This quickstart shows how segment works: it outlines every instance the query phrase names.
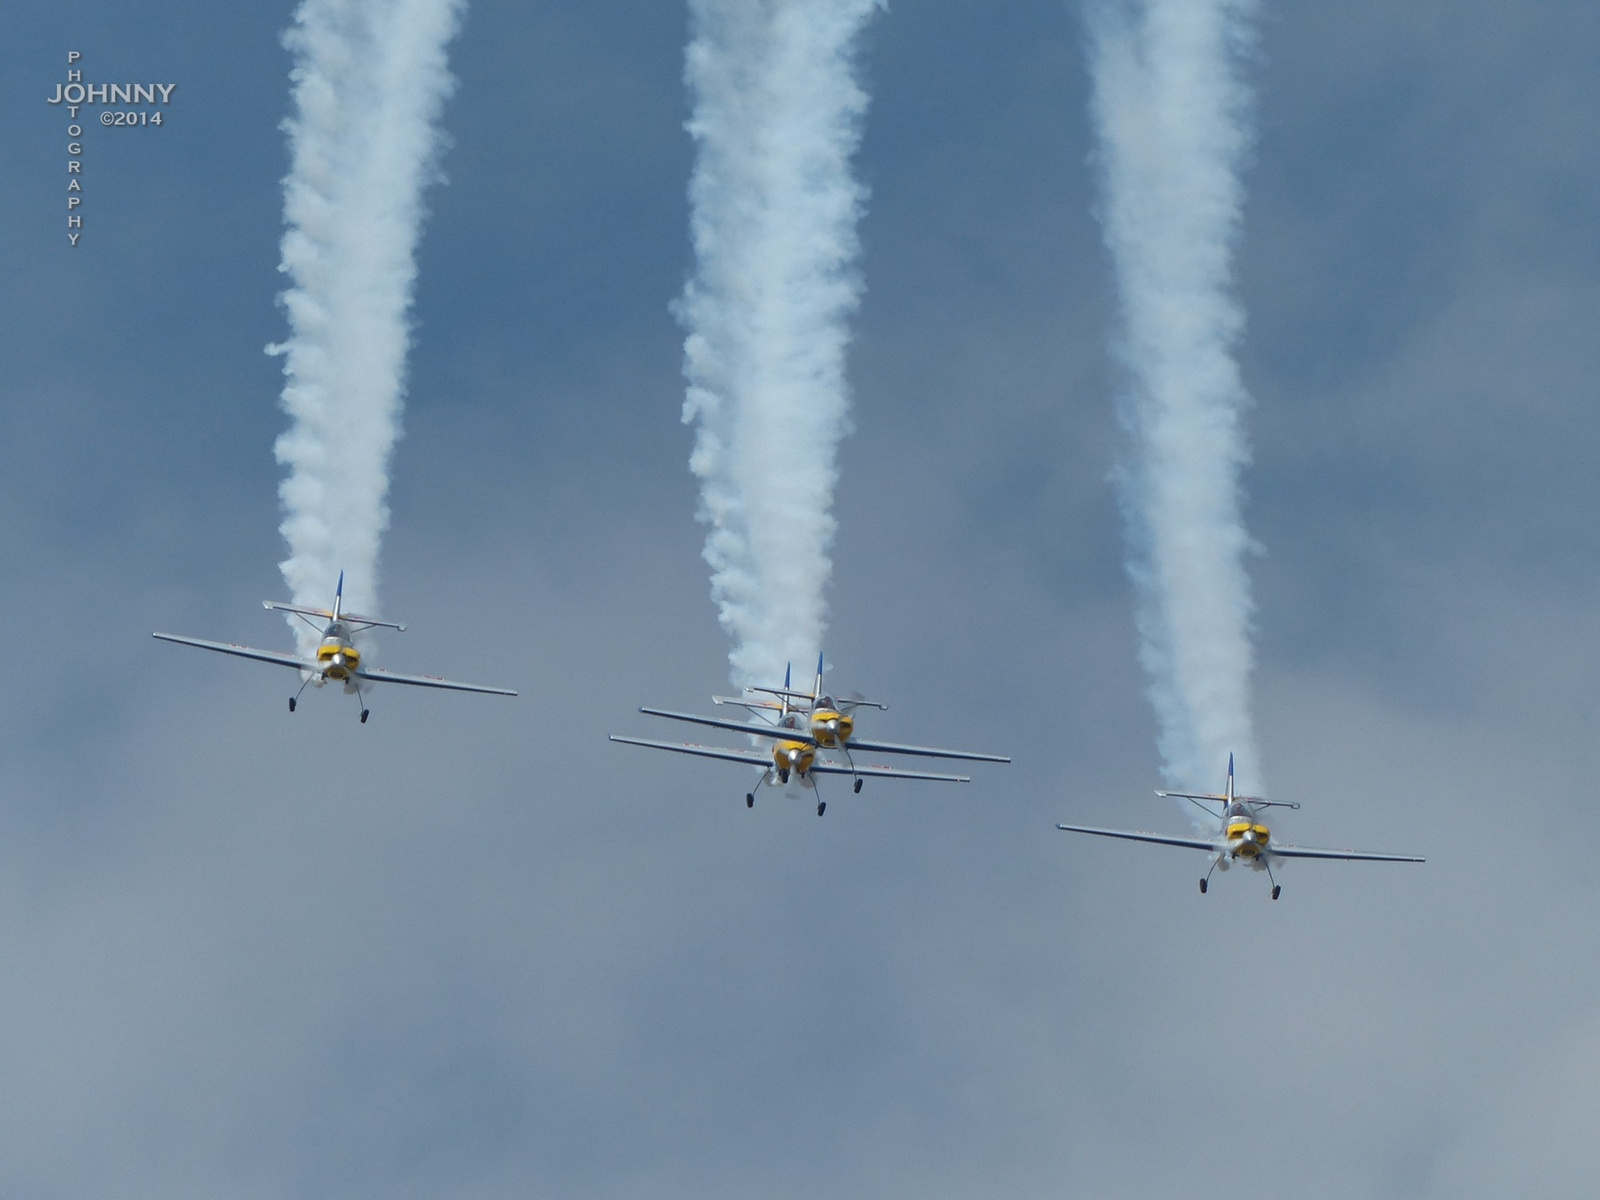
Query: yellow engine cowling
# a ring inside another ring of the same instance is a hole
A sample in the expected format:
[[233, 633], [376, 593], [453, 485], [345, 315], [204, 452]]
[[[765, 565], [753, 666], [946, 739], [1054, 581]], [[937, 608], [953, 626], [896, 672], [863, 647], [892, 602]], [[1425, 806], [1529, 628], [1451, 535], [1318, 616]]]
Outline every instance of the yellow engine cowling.
[[773, 752], [773, 764], [780, 773], [793, 773], [803, 778], [809, 772], [815, 761], [815, 747], [808, 743], [793, 741], [780, 741], [775, 746]]
[[811, 716], [811, 731], [818, 744], [825, 747], [836, 748], [847, 742], [853, 734], [853, 718], [835, 710], [821, 709]]
[[1233, 854], [1238, 857], [1253, 858], [1259, 856], [1266, 847], [1270, 836], [1270, 831], [1267, 826], [1244, 820], [1231, 822], [1226, 828], [1226, 837], [1233, 845]]
[[[360, 663], [360, 652], [353, 647], [332, 644], [320, 646], [317, 651], [317, 660], [327, 677], [340, 680], [348, 678], [351, 672], [358, 668]], [[342, 662], [335, 661], [342, 656]]]

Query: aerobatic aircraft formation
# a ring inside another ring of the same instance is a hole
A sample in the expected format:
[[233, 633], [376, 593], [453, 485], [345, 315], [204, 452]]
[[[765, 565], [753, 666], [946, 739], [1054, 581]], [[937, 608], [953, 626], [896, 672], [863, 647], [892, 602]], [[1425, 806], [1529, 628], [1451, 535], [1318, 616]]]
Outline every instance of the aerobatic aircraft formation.
[[[868, 739], [858, 736], [856, 714], [861, 709], [886, 710], [888, 705], [856, 695], [836, 697], [824, 692], [825, 658], [819, 654], [811, 691], [795, 690], [789, 669], [781, 687], [749, 686], [741, 697], [712, 696], [713, 703], [744, 709], [748, 717], [740, 720], [641, 706], [641, 714], [747, 736], [752, 748], [722, 747], [612, 734], [613, 742], [755, 767], [755, 781], [745, 793], [746, 807], [753, 808], [762, 787], [814, 800], [818, 817], [827, 812], [818, 779], [829, 776], [848, 776], [857, 795], [868, 778], [968, 784], [970, 776], [856, 762], [856, 753], [1005, 764], [1009, 756]], [[360, 724], [370, 717], [364, 694], [379, 683], [515, 697], [515, 690], [384, 670], [364, 664], [357, 637], [378, 628], [404, 632], [406, 625], [343, 611], [344, 574], [340, 573], [330, 609], [264, 600], [266, 610], [287, 613], [308, 625], [320, 638], [311, 657], [156, 631], [157, 639], [293, 669], [301, 675], [301, 686], [287, 701], [292, 714], [307, 688], [338, 684], [358, 701]], [[1274, 901], [1282, 894], [1272, 870], [1273, 862], [1297, 858], [1421, 863], [1424, 858], [1386, 853], [1302, 847], [1275, 841], [1261, 814], [1268, 808], [1298, 809], [1300, 804], [1236, 794], [1234, 757], [1230, 753], [1223, 793], [1196, 793], [1158, 790], [1156, 795], [1188, 801], [1204, 812], [1215, 829], [1207, 835], [1186, 836], [1058, 823], [1057, 830], [1206, 851], [1212, 863], [1198, 888], [1206, 894], [1212, 874], [1238, 865], [1268, 874]]]

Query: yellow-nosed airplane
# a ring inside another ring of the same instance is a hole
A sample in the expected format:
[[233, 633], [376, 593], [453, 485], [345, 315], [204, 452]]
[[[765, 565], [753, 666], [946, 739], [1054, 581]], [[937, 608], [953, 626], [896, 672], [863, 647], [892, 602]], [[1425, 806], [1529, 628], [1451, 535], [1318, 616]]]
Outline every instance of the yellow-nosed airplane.
[[[909, 771], [887, 766], [857, 766], [851, 750], [975, 761], [1010, 763], [1010, 757], [864, 740], [855, 737], [854, 709], [865, 707], [886, 709], [886, 705], [859, 698], [836, 700], [822, 692], [823, 659], [820, 655], [815, 682], [810, 694], [792, 690], [789, 670], [782, 688], [749, 687], [746, 691], [773, 699], [713, 697], [714, 703], [739, 705], [761, 720], [745, 721], [729, 720], [643, 707], [641, 713], [773, 739], [770, 754], [612, 735], [616, 742], [760, 766], [763, 772], [754, 789], [746, 794], [747, 807], [753, 807], [755, 793], [765, 783], [788, 786], [792, 783], [815, 790], [814, 776], [827, 774], [852, 775], [854, 792], [860, 793], [865, 776], [969, 783], [970, 777], [935, 773]], [[819, 750], [833, 750], [845, 758], [842, 764], [819, 756]], [[824, 814], [827, 802], [817, 799], [817, 815]]]
[[289, 710], [295, 712], [299, 698], [307, 686], [323, 687], [330, 682], [342, 683], [344, 692], [358, 696], [361, 723], [365, 723], [370, 715], [361, 694], [373, 683], [389, 683], [510, 696], [517, 695], [516, 691], [451, 681], [431, 676], [402, 675], [362, 664], [361, 650], [353, 643], [356, 635], [377, 627], [404, 631], [406, 626], [341, 611], [343, 575], [341, 571], [332, 608], [325, 610], [267, 601], [262, 603], [266, 609], [294, 614], [322, 635], [312, 659], [237, 645], [156, 632], [152, 635], [158, 639], [293, 668], [300, 671], [304, 680], [298, 692], [289, 700]]
[[[1268, 872], [1272, 899], [1276, 900], [1282, 891], [1271, 872], [1272, 859], [1307, 858], [1400, 862], [1425, 862], [1424, 858], [1338, 849], [1315, 849], [1273, 842], [1269, 827], [1261, 820], [1260, 811], [1272, 807], [1298, 809], [1300, 804], [1235, 795], [1234, 785], [1234, 759], [1230, 753], [1225, 794], [1203, 794], [1157, 791], [1157, 795], [1189, 800], [1219, 822], [1218, 832], [1210, 837], [1175, 837], [1139, 831], [1127, 831], [1059, 824], [1059, 830], [1204, 850], [1214, 855], [1212, 865], [1198, 886], [1204, 895], [1211, 873], [1219, 868], [1225, 872], [1235, 863]], [[1213, 802], [1222, 805], [1220, 814], [1207, 806]]]

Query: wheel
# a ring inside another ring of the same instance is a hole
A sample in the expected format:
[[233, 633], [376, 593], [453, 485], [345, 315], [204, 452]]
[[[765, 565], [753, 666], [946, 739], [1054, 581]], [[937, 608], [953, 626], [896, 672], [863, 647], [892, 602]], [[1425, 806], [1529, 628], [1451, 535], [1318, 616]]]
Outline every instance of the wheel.
[[782, 785], [787, 785], [789, 781], [789, 770], [784, 770], [779, 772], [779, 780]]
[[753, 793], [747, 793], [746, 800], [747, 804], [747, 808], [753, 808], [754, 797]]
[[297, 705], [297, 699], [294, 697], [290, 697], [288, 702], [289, 710], [292, 713], [296, 711]]
[[826, 806], [826, 802], [819, 801], [817, 808], [817, 814], [819, 817], [824, 814]]
[[360, 722], [364, 724], [367, 722], [369, 715], [369, 710], [363, 709], [360, 715]]
[[1199, 883], [1199, 889], [1202, 894], [1206, 893], [1208, 889], [1208, 880], [1203, 878]]
[[858, 794], [861, 792], [864, 780], [857, 778], [854, 782], [854, 792]]
[[1275, 900], [1278, 899], [1281, 892], [1281, 885], [1273, 885], [1271, 892], [1271, 899]]

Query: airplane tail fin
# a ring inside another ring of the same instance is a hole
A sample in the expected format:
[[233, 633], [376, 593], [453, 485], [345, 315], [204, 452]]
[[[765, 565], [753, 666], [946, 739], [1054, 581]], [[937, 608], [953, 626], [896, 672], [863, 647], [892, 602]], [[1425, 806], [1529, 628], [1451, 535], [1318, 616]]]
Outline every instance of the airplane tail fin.
[[336, 593], [332, 609], [332, 616], [335, 621], [339, 620], [342, 603], [342, 592], [344, 576], [344, 571], [341, 569], [336, 589]]
[[1226, 793], [1229, 804], [1233, 802], [1235, 795], [1234, 778], [1235, 774], [1234, 759], [1234, 755], [1230, 751], [1227, 778], [1227, 782]]
[[812, 692], [813, 708], [816, 701], [822, 694], [822, 685], [824, 669], [824, 654], [819, 652], [817, 667]]

